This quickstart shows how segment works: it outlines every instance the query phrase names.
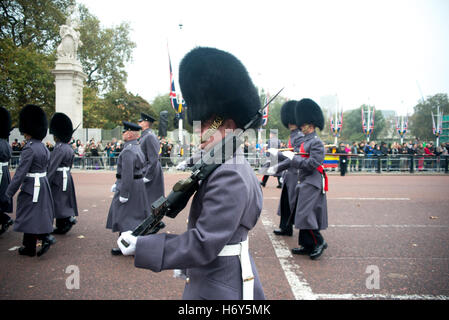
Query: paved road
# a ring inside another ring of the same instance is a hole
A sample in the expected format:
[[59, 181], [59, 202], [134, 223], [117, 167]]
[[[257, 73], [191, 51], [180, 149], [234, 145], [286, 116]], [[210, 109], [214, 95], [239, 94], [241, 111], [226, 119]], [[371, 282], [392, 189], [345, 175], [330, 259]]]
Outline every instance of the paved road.
[[[329, 246], [319, 261], [313, 261], [305, 256], [292, 256], [289, 250], [297, 245], [298, 229], [292, 237], [280, 237], [273, 235], [272, 231], [280, 220], [276, 214], [280, 192], [276, 187], [277, 181], [271, 177], [264, 191], [264, 205], [261, 218], [250, 234], [250, 249], [257, 265], [266, 296], [270, 300], [315, 299], [449, 299], [449, 217], [448, 176], [398, 176], [376, 175], [341, 176], [331, 175], [328, 198], [330, 228], [322, 232]], [[80, 215], [77, 223], [69, 234], [62, 236], [56, 235], [57, 242], [44, 256], [31, 258], [17, 255], [17, 247], [21, 245], [22, 234], [11, 230], [0, 236], [0, 299], [155, 299], [168, 300], [181, 298], [184, 282], [174, 278], [170, 270], [157, 273], [133, 267], [133, 257], [111, 256], [110, 251], [118, 236], [105, 228], [107, 214], [112, 195], [109, 190], [114, 181], [114, 172], [93, 172], [74, 172]], [[182, 233], [185, 229], [189, 206], [174, 219], [167, 218], [165, 232]], [[165, 176], [166, 190], [170, 190], [175, 182], [186, 175], [173, 173]], [[67, 289], [76, 283], [72, 280], [79, 270], [79, 289]]]

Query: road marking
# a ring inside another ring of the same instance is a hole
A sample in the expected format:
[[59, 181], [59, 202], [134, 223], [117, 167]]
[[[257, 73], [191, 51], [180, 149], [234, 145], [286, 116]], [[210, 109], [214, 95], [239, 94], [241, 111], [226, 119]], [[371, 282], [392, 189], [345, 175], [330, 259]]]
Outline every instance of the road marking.
[[449, 225], [346, 225], [342, 224], [340, 225], [329, 225], [330, 228], [340, 228], [338, 227], [345, 228], [449, 228]]
[[[262, 215], [261, 220], [267, 234], [273, 246], [275, 252], [296, 300], [310, 300], [325, 299], [330, 300], [334, 299], [339, 300], [377, 299], [394, 300], [449, 300], [449, 296], [439, 295], [421, 295], [417, 294], [407, 295], [383, 294], [317, 294], [313, 292], [299, 266], [293, 260], [293, 256], [287, 244], [279, 237], [274, 236], [272, 231], [276, 227], [266, 216], [266, 211], [262, 209]], [[326, 259], [384, 259], [419, 259], [417, 258], [393, 258], [371, 257], [326, 257]], [[333, 225], [336, 226], [347, 226], [356, 227], [356, 225]], [[414, 225], [421, 227], [427, 227], [427, 225]], [[386, 227], [391, 227], [391, 225], [380, 225]], [[447, 258], [432, 258], [439, 259], [447, 260]], [[398, 227], [405, 227], [402, 224]], [[372, 227], [372, 225], [361, 225], [368, 226]], [[405, 225], [409, 227], [411, 225]]]
[[[409, 201], [412, 199], [408, 198], [397, 198], [379, 197], [328, 197], [327, 200], [360, 200], [364, 201], [366, 200], [385, 201]], [[264, 197], [264, 200], [279, 200], [280, 196], [278, 197]]]
[[341, 300], [345, 299], [349, 300], [364, 299], [380, 299], [401, 300], [449, 300], [449, 296], [437, 295], [415, 295], [417, 294], [409, 295], [405, 295], [383, 294], [315, 294], [316, 299], [334, 299]]
[[408, 201], [411, 199], [409, 198], [397, 198], [379, 197], [330, 197], [326, 199], [329, 200], [363, 200], [388, 201]]
[[[275, 252], [280, 262], [280, 263], [288, 282], [289, 282], [292, 292], [296, 300], [315, 300], [316, 298], [307, 282], [304, 278], [299, 266], [292, 261], [293, 257], [288, 247], [285, 242], [281, 239], [273, 235], [272, 230], [274, 226], [272, 222], [264, 217], [262, 217], [262, 222], [269, 237], [273, 246]], [[264, 213], [265, 209], [261, 212]]]

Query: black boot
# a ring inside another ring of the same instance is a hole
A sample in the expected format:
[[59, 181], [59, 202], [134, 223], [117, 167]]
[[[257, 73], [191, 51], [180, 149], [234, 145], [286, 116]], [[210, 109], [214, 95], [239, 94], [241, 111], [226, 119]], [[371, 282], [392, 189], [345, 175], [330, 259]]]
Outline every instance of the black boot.
[[33, 257], [36, 255], [36, 248], [33, 248], [22, 246], [18, 249], [18, 251], [20, 255], [24, 255], [28, 256]]
[[302, 247], [294, 248], [290, 251], [294, 254], [299, 255], [310, 255], [310, 254], [312, 250], [305, 248], [301, 246]]
[[324, 251], [328, 246], [326, 242], [324, 240], [323, 243], [319, 245], [316, 246], [309, 255], [312, 260], [318, 259], [322, 254]]
[[38, 258], [47, 252], [54, 241], [53, 241], [51, 236], [49, 235], [47, 235], [42, 238], [42, 243], [41, 248], [37, 253]]
[[293, 235], [293, 231], [291, 227], [290, 229], [276, 229], [272, 232], [276, 235], [280, 235], [291, 236]]
[[9, 219], [7, 221], [1, 224], [0, 231], [0, 235], [6, 232], [9, 227], [14, 224], [13, 218], [12, 220], [9, 216], [4, 217]]

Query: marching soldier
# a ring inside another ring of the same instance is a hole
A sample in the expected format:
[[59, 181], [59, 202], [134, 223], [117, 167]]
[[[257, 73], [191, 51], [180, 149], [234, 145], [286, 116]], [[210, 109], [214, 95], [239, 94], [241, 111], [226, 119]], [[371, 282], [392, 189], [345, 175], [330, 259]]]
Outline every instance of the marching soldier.
[[301, 143], [299, 152], [304, 154], [300, 155], [296, 155], [292, 152], [281, 152], [284, 156], [288, 157], [291, 162], [290, 166], [299, 169], [299, 176], [298, 193], [295, 220], [295, 228], [300, 229], [298, 241], [300, 247], [292, 249], [292, 254], [309, 255], [312, 260], [319, 258], [328, 245], [319, 231], [328, 228], [327, 203], [326, 195], [327, 187], [327, 177], [324, 171], [323, 164], [325, 153], [324, 146], [322, 142], [315, 132], [315, 127], [323, 131], [324, 123], [324, 117], [321, 108], [312, 99], [303, 99], [298, 102], [296, 113], [296, 120], [299, 127], [305, 135]]
[[[112, 186], [111, 191], [115, 193], [108, 214], [106, 228], [112, 229], [112, 232], [122, 232], [133, 229], [141, 223], [150, 213], [150, 206], [148, 202], [143, 180], [143, 170], [145, 161], [145, 157], [141, 150], [138, 140], [141, 127], [133, 123], [123, 121], [124, 129], [122, 138], [126, 142], [118, 158], [117, 166], [116, 183]], [[121, 255], [120, 248], [113, 248], [110, 254], [117, 255]]]
[[11, 129], [11, 119], [9, 111], [3, 107], [0, 107], [0, 197], [5, 200], [5, 205], [0, 207], [0, 235], [7, 231], [7, 230], [13, 223], [13, 219], [5, 213], [12, 213], [13, 209], [12, 202], [7, 200], [5, 196], [5, 192], [11, 180], [10, 175], [8, 168], [9, 163], [12, 153], [12, 149], [8, 142]]
[[75, 216], [78, 216], [77, 204], [74, 184], [70, 170], [73, 164], [74, 156], [73, 148], [69, 145], [73, 132], [73, 126], [69, 117], [63, 113], [55, 113], [50, 122], [50, 134], [53, 134], [56, 145], [50, 155], [50, 162], [48, 170], [48, 178], [51, 188], [55, 207], [56, 229], [52, 232], [55, 234], [64, 234], [68, 232], [76, 222]]
[[[280, 141], [276, 138], [274, 134], [270, 133], [270, 138], [268, 141], [267, 145], [268, 149], [270, 148], [274, 148], [279, 149], [280, 145]], [[281, 177], [282, 177], [282, 173], [278, 173], [274, 175], [277, 178], [278, 182], [277, 188], [282, 188]], [[269, 177], [269, 175], [264, 175], [262, 179], [261, 184], [264, 188], [265, 187]], [[270, 165], [269, 161], [264, 167]]]
[[[135, 267], [150, 269], [156, 272], [168, 269], [181, 269], [186, 281], [183, 299], [264, 299], [264, 295], [254, 262], [248, 251], [248, 233], [255, 225], [261, 213], [263, 201], [260, 183], [244, 156], [240, 145], [234, 154], [202, 181], [192, 201], [189, 215], [187, 231], [179, 235], [171, 234], [158, 234], [134, 237], [130, 231], [123, 234], [118, 242], [125, 255], [135, 254]], [[232, 54], [213, 48], [198, 47], [189, 52], [181, 61], [179, 75], [181, 90], [188, 106], [187, 115], [190, 122], [201, 121], [201, 131], [204, 139], [204, 133], [212, 131], [216, 134], [208, 134], [201, 145], [202, 150], [207, 152], [228, 129], [242, 128], [253, 118], [258, 117], [254, 127], [259, 127], [261, 123], [260, 103], [257, 91], [243, 65]], [[120, 243], [121, 238], [131, 244], [126, 248]]]
[[[293, 232], [293, 226], [297, 196], [296, 186], [298, 182], [298, 169], [287, 166], [281, 169], [285, 169], [283, 173], [283, 183], [278, 211], [278, 215], [280, 216], [280, 223], [279, 228], [274, 230], [274, 234], [292, 236]], [[281, 120], [284, 126], [290, 130], [289, 148], [291, 147], [297, 152], [299, 151], [300, 141], [304, 135], [299, 129], [295, 119], [295, 112], [297, 101], [293, 100], [285, 102], [281, 109]], [[269, 149], [268, 152], [274, 155], [277, 153], [277, 149]]]
[[23, 255], [32, 256], [36, 256], [36, 247], [37, 240], [41, 240], [42, 244], [41, 248], [37, 253], [40, 256], [47, 252], [53, 242], [50, 234], [53, 230], [54, 208], [53, 199], [47, 177], [47, 169], [50, 157], [50, 152], [42, 142], [47, 133], [48, 123], [45, 112], [38, 106], [29, 104], [24, 107], [20, 112], [19, 117], [19, 129], [26, 139], [26, 144], [21, 152], [20, 161], [13, 178], [5, 193], [6, 198], [9, 202], [20, 187], [21, 190], [17, 198], [17, 202], [16, 219], [14, 225], [14, 231], [24, 233], [23, 238], [23, 245], [19, 250], [19, 254]]
[[139, 140], [142, 151], [145, 157], [144, 177], [143, 182], [144, 180], [148, 200], [150, 205], [159, 198], [164, 195], [164, 180], [162, 168], [159, 158], [160, 143], [157, 137], [151, 130], [152, 124], [154, 123], [155, 119], [149, 115], [141, 112], [141, 117], [138, 122], [140, 127], [142, 128], [142, 134]]

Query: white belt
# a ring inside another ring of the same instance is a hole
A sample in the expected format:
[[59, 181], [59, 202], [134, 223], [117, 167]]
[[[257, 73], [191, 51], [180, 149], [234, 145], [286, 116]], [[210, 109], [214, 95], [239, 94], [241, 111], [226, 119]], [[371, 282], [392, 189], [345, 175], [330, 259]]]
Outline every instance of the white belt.
[[27, 173], [26, 176], [34, 178], [34, 186], [33, 199], [33, 203], [38, 202], [39, 193], [40, 189], [40, 179], [41, 177], [45, 177], [47, 173], [45, 172], [41, 172], [43, 173]]
[[3, 172], [2, 168], [3, 166], [7, 166], [10, 164], [7, 162], [0, 162], [0, 184], [2, 180]]
[[70, 167], [60, 167], [56, 169], [58, 170], [57, 171], [63, 172], [63, 191], [66, 191], [67, 189], [67, 185], [68, 177], [67, 172], [71, 171], [70, 170]]
[[254, 288], [254, 277], [250, 260], [249, 253], [248, 239], [237, 244], [230, 245], [226, 245], [219, 254], [219, 256], [239, 256], [240, 261], [241, 265], [243, 285], [243, 300], [253, 300]]

